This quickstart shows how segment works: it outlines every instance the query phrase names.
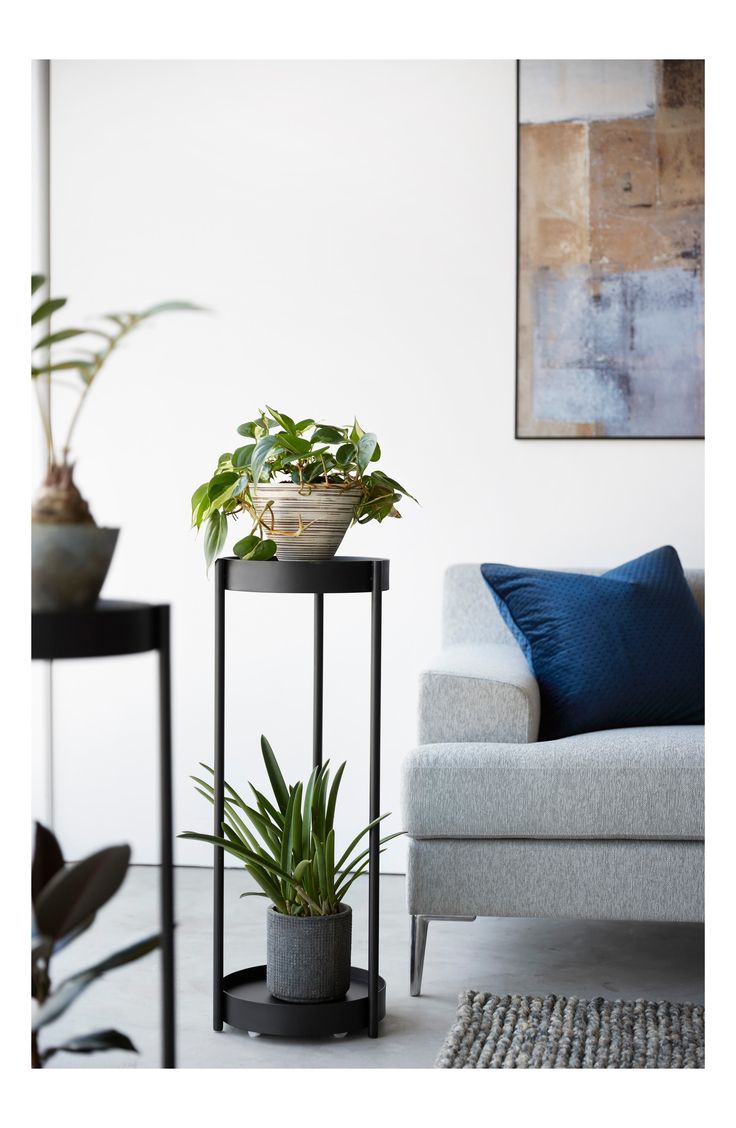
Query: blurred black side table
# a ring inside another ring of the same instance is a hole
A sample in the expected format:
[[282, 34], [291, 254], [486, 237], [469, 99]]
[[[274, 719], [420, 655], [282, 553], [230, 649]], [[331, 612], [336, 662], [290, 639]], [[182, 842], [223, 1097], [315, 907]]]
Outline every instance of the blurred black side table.
[[62, 612], [33, 612], [32, 617], [32, 658], [42, 660], [97, 657], [133, 654], [157, 650], [159, 655], [160, 807], [160, 843], [161, 855], [160, 898], [162, 941], [162, 1064], [164, 1068], [175, 1068], [173, 833], [171, 702], [170, 639], [170, 606], [135, 602], [100, 600], [94, 608]]

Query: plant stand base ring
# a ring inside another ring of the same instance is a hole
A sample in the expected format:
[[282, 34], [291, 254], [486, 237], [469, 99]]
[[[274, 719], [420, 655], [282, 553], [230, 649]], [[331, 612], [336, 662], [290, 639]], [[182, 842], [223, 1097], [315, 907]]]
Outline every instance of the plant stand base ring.
[[[270, 994], [266, 985], [266, 965], [260, 965], [234, 972], [224, 977], [222, 985], [223, 1022], [247, 1032], [252, 1038], [261, 1034], [295, 1037], [343, 1036], [369, 1027], [369, 977], [367, 969], [352, 967], [351, 972], [351, 985], [344, 999], [327, 1003], [290, 1003], [279, 1000]], [[379, 1015], [381, 1019], [385, 1016], [386, 1002], [386, 986], [383, 978], [379, 976]]]

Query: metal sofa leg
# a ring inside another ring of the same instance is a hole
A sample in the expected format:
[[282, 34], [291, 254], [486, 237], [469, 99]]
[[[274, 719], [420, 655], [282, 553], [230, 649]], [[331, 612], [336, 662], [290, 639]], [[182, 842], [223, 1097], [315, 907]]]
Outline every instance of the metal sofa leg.
[[412, 997], [420, 997], [426, 946], [428, 925], [431, 920], [470, 922], [475, 920], [476, 916], [439, 916], [419, 914], [411, 916], [411, 944], [410, 967], [410, 993]]

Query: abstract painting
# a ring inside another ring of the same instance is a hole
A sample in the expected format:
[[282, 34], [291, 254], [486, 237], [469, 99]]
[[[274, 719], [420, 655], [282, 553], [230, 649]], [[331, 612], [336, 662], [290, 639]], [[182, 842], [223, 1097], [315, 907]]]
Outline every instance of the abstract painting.
[[703, 438], [704, 63], [698, 60], [534, 61], [519, 63], [518, 193], [517, 438]]

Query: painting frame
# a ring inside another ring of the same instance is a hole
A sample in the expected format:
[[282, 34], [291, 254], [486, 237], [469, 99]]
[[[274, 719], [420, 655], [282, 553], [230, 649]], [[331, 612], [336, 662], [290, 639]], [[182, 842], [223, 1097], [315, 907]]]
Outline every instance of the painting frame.
[[[703, 442], [705, 438], [704, 420], [702, 433], [694, 434], [535, 434], [523, 433], [520, 427], [520, 346], [522, 286], [522, 272], [521, 268], [522, 254], [521, 244], [522, 234], [521, 224], [522, 214], [521, 157], [522, 142], [521, 83], [522, 60], [515, 60], [515, 103], [516, 121], [515, 142], [516, 146], [515, 159], [516, 187], [515, 195], [516, 211], [515, 250], [515, 329], [514, 352], [515, 378], [514, 413], [514, 439], [520, 441], [548, 441], [552, 442], [595, 441], [629, 442], [634, 441]], [[705, 381], [703, 372], [703, 395]]]

